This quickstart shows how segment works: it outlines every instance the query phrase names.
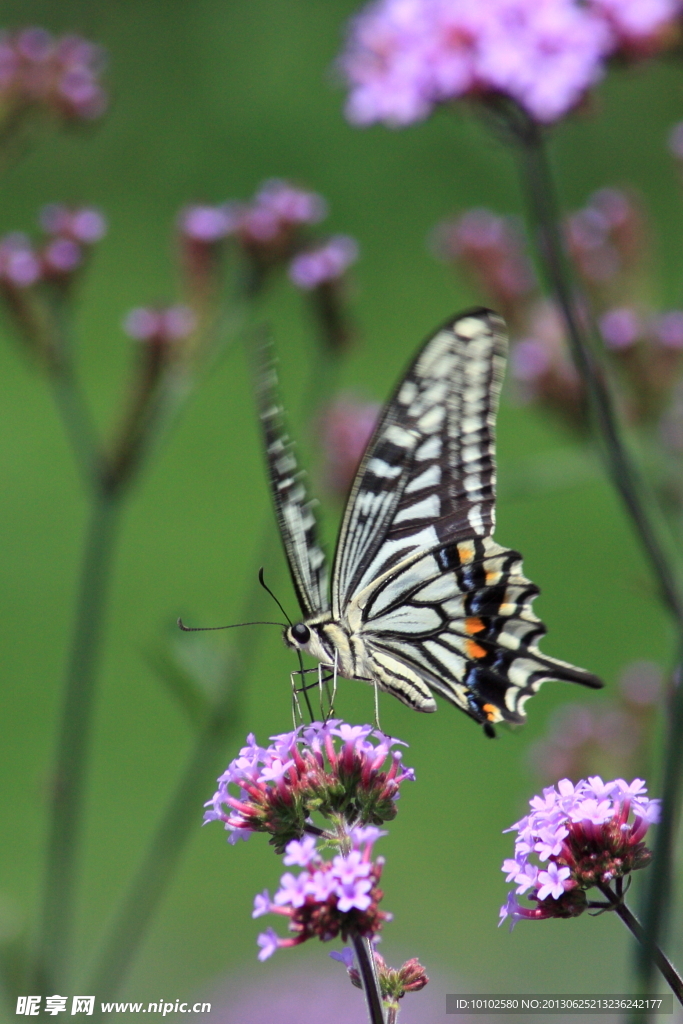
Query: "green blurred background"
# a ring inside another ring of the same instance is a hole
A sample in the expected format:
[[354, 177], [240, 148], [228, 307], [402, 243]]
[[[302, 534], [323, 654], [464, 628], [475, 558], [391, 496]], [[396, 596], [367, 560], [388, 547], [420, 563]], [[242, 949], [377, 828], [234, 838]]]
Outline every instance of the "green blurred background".
[[[356, 130], [345, 124], [334, 64], [354, 2], [280, 0], [20, 0], [2, 3], [2, 24], [80, 32], [107, 47], [112, 106], [104, 121], [85, 133], [49, 133], [3, 177], [0, 230], [32, 229], [39, 206], [49, 201], [95, 204], [105, 210], [111, 229], [83, 283], [78, 326], [82, 376], [103, 431], [116, 419], [131, 352], [119, 324], [129, 307], [175, 297], [170, 225], [182, 203], [249, 197], [262, 178], [289, 177], [322, 193], [330, 203], [329, 229], [355, 235], [361, 246], [354, 307], [361, 334], [343, 369], [343, 384], [382, 399], [421, 338], [448, 314], [482, 299], [429, 256], [425, 238], [437, 219], [474, 204], [515, 212], [520, 202], [512, 157], [464, 113], [442, 114], [410, 130]], [[84, 969], [191, 749], [191, 731], [144, 658], [179, 614], [203, 624], [235, 621], [251, 578], [262, 525], [271, 516], [243, 353], [236, 347], [195, 396], [170, 440], [137, 489], [123, 522], [97, 710], [78, 943]], [[550, 683], [531, 704], [529, 725], [489, 743], [465, 717], [446, 705], [434, 716], [417, 716], [388, 697], [381, 701], [382, 726], [409, 742], [418, 782], [404, 788], [399, 815], [383, 843], [385, 904], [396, 916], [385, 932], [383, 951], [390, 961], [418, 955], [443, 991], [617, 991], [627, 989], [628, 943], [620, 922], [610, 916], [520, 925], [512, 935], [495, 927], [506, 889], [499, 869], [513, 842], [500, 831], [519, 817], [537, 785], [524, 756], [555, 706], [569, 699], [603, 700]], [[6, 329], [0, 352], [0, 525], [3, 547], [0, 617], [3, 638], [0, 920], [5, 931], [32, 919], [39, 897], [51, 761], [86, 508], [69, 450], [46, 389], [18, 354]], [[499, 422], [500, 500], [497, 538], [524, 552], [526, 572], [544, 591], [536, 606], [551, 631], [543, 649], [602, 675], [610, 686], [627, 661], [646, 657], [669, 665], [671, 639], [640, 552], [610, 487], [598, 480], [526, 494], [512, 485], [529, 460], [566, 448], [572, 441], [538, 413], [504, 400]], [[276, 885], [281, 865], [261, 836], [230, 849], [217, 825], [202, 830], [199, 804], [196, 832], [125, 988], [124, 999], [187, 998], [227, 975], [235, 985], [297, 968], [338, 975], [324, 947], [283, 951], [255, 972], [255, 937], [263, 923], [250, 920], [253, 893]], [[665, 146], [667, 129], [683, 115], [683, 77], [678, 66], [661, 64], [614, 75], [600, 89], [592, 109], [555, 131], [553, 153], [565, 203], [577, 207], [597, 187], [628, 182], [641, 190], [657, 231], [659, 298], [668, 307], [681, 301], [683, 207], [676, 172]], [[263, 627], [241, 724], [215, 775], [234, 754], [247, 730], [263, 738], [290, 725], [288, 674], [295, 665], [274, 631]], [[289, 405], [298, 409], [314, 342], [301, 299], [283, 280], [268, 300]], [[356, 683], [342, 683], [337, 710], [351, 722], [372, 719], [372, 693]], [[291, 610], [295, 605], [280, 554], [266, 573]], [[421, 1019], [416, 995], [404, 1017]], [[336, 528], [332, 512], [325, 521], [330, 545]]]

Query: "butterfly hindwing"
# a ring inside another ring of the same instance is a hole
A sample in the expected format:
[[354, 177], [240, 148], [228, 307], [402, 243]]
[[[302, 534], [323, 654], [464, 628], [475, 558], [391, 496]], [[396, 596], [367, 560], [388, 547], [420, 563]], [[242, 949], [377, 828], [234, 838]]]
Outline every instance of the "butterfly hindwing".
[[308, 496], [305, 483], [305, 474], [298, 467], [294, 445], [287, 433], [280, 399], [272, 346], [266, 342], [257, 349], [256, 393], [273, 500], [281, 536], [290, 572], [302, 612], [307, 616], [323, 613], [329, 606], [327, 566], [325, 556], [318, 542], [319, 529], [314, 511], [314, 503]]
[[523, 721], [525, 701], [548, 679], [565, 680], [596, 687], [602, 685], [594, 675], [542, 654], [536, 645], [547, 630], [530, 607], [539, 590], [523, 574], [520, 554], [497, 544], [490, 536], [449, 543], [395, 569], [368, 597], [364, 605], [362, 633], [369, 657], [378, 664], [384, 687], [412, 706], [423, 703], [421, 692], [406, 690], [405, 671], [398, 671], [395, 688], [388, 672], [387, 658], [393, 658], [426, 680], [430, 688], [480, 722]]

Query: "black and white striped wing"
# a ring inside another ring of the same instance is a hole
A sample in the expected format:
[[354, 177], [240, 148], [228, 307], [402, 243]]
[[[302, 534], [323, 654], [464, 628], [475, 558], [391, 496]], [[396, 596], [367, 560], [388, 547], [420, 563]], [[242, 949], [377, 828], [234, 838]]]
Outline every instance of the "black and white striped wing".
[[387, 404], [357, 472], [345, 512], [335, 558], [332, 589], [333, 613], [336, 619], [355, 596], [408, 556], [465, 537], [491, 534], [495, 517], [495, 421], [506, 361], [507, 336], [503, 319], [490, 310], [477, 309], [451, 320], [427, 340]]
[[426, 342], [386, 407], [357, 474], [344, 517], [333, 573], [333, 616], [344, 621], [361, 642], [356, 647], [358, 675], [375, 679], [383, 688], [417, 710], [435, 711], [434, 692], [442, 695], [480, 722], [521, 721], [525, 702], [546, 679], [564, 679], [592, 686], [602, 685], [594, 676], [542, 654], [536, 644], [546, 630], [530, 606], [539, 589], [523, 576], [520, 555], [499, 546], [492, 538], [495, 517], [495, 420], [505, 364], [507, 342], [504, 321], [490, 310], [474, 310], [447, 323]]
[[327, 611], [329, 606], [326, 558], [318, 542], [318, 526], [314, 511], [314, 503], [308, 496], [305, 483], [305, 473], [298, 467], [294, 446], [286, 430], [283, 408], [279, 398], [278, 384], [272, 347], [268, 342], [259, 347], [257, 355], [256, 393], [273, 500], [281, 537], [295, 590], [303, 613], [307, 618]]
[[526, 702], [547, 679], [574, 682], [596, 688], [603, 684], [593, 674], [543, 654], [537, 646], [547, 629], [531, 608], [539, 589], [524, 576], [520, 553], [500, 546], [489, 536], [448, 543], [403, 565], [372, 590], [362, 610], [362, 635], [366, 655], [381, 686], [418, 710], [433, 710], [429, 702], [430, 690], [446, 698], [481, 723], [522, 722]]

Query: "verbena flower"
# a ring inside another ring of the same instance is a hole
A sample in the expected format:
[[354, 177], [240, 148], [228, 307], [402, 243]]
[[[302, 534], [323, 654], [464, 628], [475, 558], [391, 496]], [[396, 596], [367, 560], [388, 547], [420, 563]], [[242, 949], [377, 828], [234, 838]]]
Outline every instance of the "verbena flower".
[[384, 921], [391, 917], [377, 906], [383, 895], [379, 885], [384, 859], [371, 860], [373, 844], [384, 832], [371, 826], [350, 831], [351, 849], [330, 859], [324, 859], [311, 836], [301, 842], [291, 841], [285, 848], [285, 864], [304, 866], [298, 876], [288, 872], [281, 877], [280, 887], [271, 900], [267, 891], [255, 897], [253, 918], [269, 912], [279, 914], [289, 919], [290, 938], [281, 938], [271, 929], [258, 937], [259, 959], [264, 960], [279, 948], [295, 946], [315, 936], [325, 942], [340, 936], [345, 941], [352, 934], [370, 938], [378, 933]]
[[617, 54], [635, 58], [673, 43], [670, 34], [680, 9], [680, 0], [593, 0], [585, 5], [575, 0], [492, 0], [476, 5], [467, 0], [374, 0], [352, 21], [347, 46], [339, 63], [350, 87], [346, 116], [357, 125], [380, 121], [396, 127], [426, 118], [436, 105], [465, 97], [490, 97], [503, 95], [519, 103], [537, 122], [550, 123], [570, 112], [604, 73], [607, 57]]
[[[595, 886], [604, 888], [650, 863], [651, 854], [643, 841], [648, 829], [659, 817], [659, 800], [647, 798], [644, 780], [636, 779], [629, 784], [621, 778], [605, 783], [598, 775], [573, 784], [567, 778], [543, 790], [543, 795], [534, 797], [530, 802], [531, 813], [505, 831], [516, 831], [515, 856], [505, 860], [502, 869], [516, 887], [500, 911], [500, 923], [509, 918], [511, 929], [519, 919], [539, 920], [554, 917], [575, 917], [590, 906], [585, 892]], [[516, 897], [525, 893], [535, 906], [520, 904]]]
[[91, 120], [101, 115], [106, 109], [108, 100], [100, 79], [104, 64], [104, 50], [78, 35], [54, 37], [45, 29], [33, 27], [0, 34], [0, 108], [5, 115], [42, 107], [67, 120]]
[[262, 748], [251, 733], [246, 744], [218, 780], [219, 788], [207, 805], [204, 821], [221, 820], [230, 833], [229, 841], [233, 843], [255, 831], [267, 832], [278, 853], [282, 852], [292, 840], [301, 840], [307, 831], [320, 832], [310, 819], [313, 814], [352, 826], [377, 825], [394, 818], [401, 782], [414, 779], [414, 770], [403, 767], [401, 752], [391, 749], [401, 741], [390, 738], [369, 725], [353, 726], [334, 719], [300, 726], [291, 732], [271, 737], [272, 745]]
[[130, 337], [136, 340], [159, 345], [165, 345], [182, 339], [190, 335], [196, 326], [195, 314], [186, 306], [180, 304], [164, 307], [138, 307], [130, 311], [123, 320], [123, 328]]
[[303, 290], [308, 291], [339, 279], [358, 257], [358, 245], [354, 239], [345, 235], [336, 235], [316, 247], [302, 251], [294, 257], [289, 266], [289, 276], [293, 283]]
[[233, 202], [225, 205], [224, 209], [230, 223], [228, 234], [234, 235], [243, 247], [259, 264], [266, 265], [287, 258], [298, 246], [301, 228], [318, 223], [326, 216], [327, 205], [322, 197], [313, 192], [298, 188], [280, 179], [272, 179], [265, 182], [257, 191], [252, 201], [248, 203]]
[[23, 232], [12, 232], [0, 238], [0, 282], [5, 288], [10, 290], [27, 288], [36, 283], [41, 275], [41, 262], [28, 237]]

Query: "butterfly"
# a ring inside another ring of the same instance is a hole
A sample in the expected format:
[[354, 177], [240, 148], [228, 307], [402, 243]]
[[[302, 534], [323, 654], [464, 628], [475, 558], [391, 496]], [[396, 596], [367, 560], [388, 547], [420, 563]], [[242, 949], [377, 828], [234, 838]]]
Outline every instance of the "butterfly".
[[531, 607], [540, 589], [524, 576], [520, 554], [495, 542], [495, 422], [507, 355], [506, 322], [493, 311], [478, 307], [451, 318], [426, 339], [383, 409], [356, 474], [344, 511], [328, 588], [327, 561], [318, 541], [318, 523], [285, 425], [272, 352], [262, 349], [256, 389], [273, 501], [290, 572], [303, 619], [285, 628], [285, 643], [343, 677], [369, 682], [419, 712], [436, 711], [435, 695], [443, 697], [494, 734], [493, 723], [524, 721], [526, 702], [546, 679], [573, 682], [596, 688], [604, 684], [593, 674], [542, 653], [537, 646], [546, 629]]

